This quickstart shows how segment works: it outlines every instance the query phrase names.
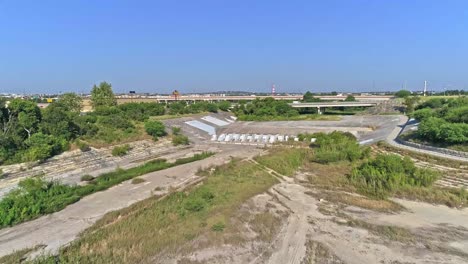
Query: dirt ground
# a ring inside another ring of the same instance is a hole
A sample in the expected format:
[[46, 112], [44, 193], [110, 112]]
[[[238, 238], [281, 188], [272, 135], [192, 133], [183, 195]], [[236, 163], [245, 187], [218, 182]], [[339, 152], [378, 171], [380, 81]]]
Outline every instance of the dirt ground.
[[[304, 180], [299, 173], [295, 178], [283, 177], [280, 183], [271, 188], [268, 192], [254, 197], [239, 209], [239, 214], [231, 221], [239, 223], [239, 228], [230, 232], [237, 232], [238, 236], [234, 239], [229, 231], [225, 233], [223, 243], [203, 243], [207, 238], [202, 236], [195, 240], [189, 249], [182, 250], [178, 256], [159, 258], [157, 263], [316, 263], [350, 264], [375, 263], [468, 263], [468, 209], [460, 210], [417, 202], [402, 200], [394, 200], [405, 209], [392, 212], [373, 211], [329, 201], [322, 198], [321, 192], [308, 184], [304, 184]], [[260, 214], [267, 214], [274, 220], [272, 224], [266, 221], [252, 222], [252, 218]], [[245, 211], [250, 212], [251, 218], [244, 218]], [[265, 229], [271, 230], [265, 237]]]

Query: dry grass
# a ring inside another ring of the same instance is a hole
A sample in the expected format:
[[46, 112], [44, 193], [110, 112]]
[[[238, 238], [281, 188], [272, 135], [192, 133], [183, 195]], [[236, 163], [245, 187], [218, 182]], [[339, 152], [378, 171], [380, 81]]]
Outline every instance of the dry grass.
[[312, 154], [311, 150], [307, 148], [274, 148], [269, 150], [270, 155], [266, 155], [255, 157], [255, 160], [262, 165], [275, 171], [283, 175], [288, 176], [292, 176], [300, 167], [304, 166], [306, 162], [308, 162]]
[[131, 183], [134, 184], [139, 184], [145, 182], [146, 180], [142, 178], [136, 178], [132, 179]]
[[268, 242], [272, 241], [275, 236], [278, 232], [281, 225], [281, 218], [275, 215], [270, 212], [266, 211], [267, 212], [262, 212], [254, 215], [252, 220], [248, 223], [251, 229], [258, 234], [258, 239], [262, 241]]
[[[360, 228], [368, 230], [371, 233], [378, 236], [385, 238], [389, 240], [407, 243], [414, 242], [417, 238], [407, 229], [395, 226], [379, 225], [372, 224], [361, 220], [348, 218], [346, 224], [347, 226]], [[342, 222], [337, 222], [340, 223]]]
[[309, 240], [306, 245], [307, 250], [305, 259], [301, 262], [304, 264], [314, 264], [318, 263], [335, 264], [344, 264], [344, 262], [342, 261], [336, 256], [332, 253], [330, 249], [321, 243], [316, 241], [310, 240]]
[[[202, 184], [184, 192], [175, 192], [160, 201], [153, 197], [135, 204], [127, 208], [108, 214], [93, 226], [83, 233], [81, 237], [60, 253], [60, 257], [64, 262], [97, 263], [139, 263], [152, 262], [154, 257], [163, 254], [169, 254], [178, 252], [182, 246], [202, 234], [208, 234], [219, 239], [238, 239], [234, 236], [226, 238], [225, 233], [231, 229], [229, 218], [233, 217], [241, 204], [254, 195], [264, 192], [277, 181], [257, 165], [244, 161], [234, 161], [218, 168], [213, 173], [203, 172], [206, 178]], [[226, 227], [213, 230], [213, 226], [219, 227], [221, 222]], [[272, 222], [265, 218], [266, 223]]]

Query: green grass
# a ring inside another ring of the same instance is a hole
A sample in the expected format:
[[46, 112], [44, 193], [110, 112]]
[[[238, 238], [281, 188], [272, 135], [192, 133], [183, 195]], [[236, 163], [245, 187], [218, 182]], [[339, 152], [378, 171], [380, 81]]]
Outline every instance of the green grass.
[[120, 156], [125, 156], [131, 148], [130, 145], [126, 144], [125, 145], [117, 146], [114, 147], [111, 152], [112, 156], [117, 156], [122, 157]]
[[279, 173], [286, 176], [293, 176], [294, 173], [309, 160], [312, 153], [310, 149], [293, 148], [289, 149], [274, 149], [270, 150], [271, 155], [267, 155], [255, 157], [256, 161], [266, 167], [270, 168]]
[[208, 152], [204, 152], [190, 157], [179, 159], [171, 164], [162, 159], [150, 161], [140, 166], [125, 170], [121, 169], [101, 175], [83, 186], [72, 186], [61, 184], [57, 182], [47, 182], [38, 177], [34, 178], [29, 178], [19, 183], [19, 188], [6, 195], [0, 202], [0, 228], [17, 224], [26, 221], [31, 220], [43, 215], [59, 211], [68, 205], [76, 202], [85, 196], [96, 192], [105, 190], [124, 181], [152, 172], [203, 159], [211, 156], [215, 153]]
[[[94, 225], [83, 233], [79, 239], [67, 247], [61, 250], [58, 257], [59, 263], [132, 263], [153, 262], [159, 253], [177, 252], [182, 246], [201, 234], [210, 233], [219, 233], [231, 228], [229, 218], [235, 216], [240, 205], [250, 198], [267, 190], [278, 181], [257, 165], [246, 161], [233, 160], [229, 163], [215, 168], [214, 173], [210, 170], [203, 171], [201, 175], [206, 177], [201, 185], [198, 185], [187, 191], [181, 192], [175, 192], [162, 199], [155, 197], [144, 200], [124, 209], [110, 213], [105, 216]], [[40, 259], [37, 263], [46, 263], [49, 259]]]

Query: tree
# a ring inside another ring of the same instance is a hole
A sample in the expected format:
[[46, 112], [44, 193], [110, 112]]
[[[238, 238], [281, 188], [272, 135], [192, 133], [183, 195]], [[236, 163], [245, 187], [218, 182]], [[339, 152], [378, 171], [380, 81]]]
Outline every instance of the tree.
[[80, 113], [82, 108], [82, 98], [78, 95], [74, 93], [66, 93], [62, 95], [61, 95], [58, 101], [55, 102], [59, 104], [59, 105], [67, 111], [71, 112]]
[[301, 101], [306, 102], [317, 102], [322, 101], [318, 98], [315, 98], [311, 92], [309, 91], [307, 91], [303, 96], [303, 100]]
[[414, 111], [415, 107], [415, 106], [420, 100], [421, 99], [417, 96], [414, 96], [410, 97], [406, 97], [405, 100], [404, 104], [406, 105], [406, 112], [408, 113], [412, 113]]
[[411, 96], [411, 92], [407, 90], [400, 90], [396, 92], [395, 95], [396, 97], [401, 98], [405, 98]]
[[40, 126], [41, 130], [44, 134], [52, 135], [56, 137], [63, 137], [68, 140], [75, 137], [78, 134], [79, 130], [78, 126], [74, 123], [74, 119], [77, 115], [77, 112], [71, 112], [66, 110], [70, 109], [62, 104], [59, 100], [55, 102], [51, 103], [48, 107], [44, 109], [43, 114], [43, 118]]
[[218, 108], [223, 111], [227, 112], [231, 106], [231, 103], [228, 101], [222, 101], [218, 103]]
[[152, 136], [156, 140], [159, 138], [157, 137], [165, 136], [166, 134], [165, 127], [163, 123], [159, 121], [148, 121], [146, 122], [145, 123], [145, 129], [148, 134]]
[[352, 102], [356, 101], [355, 97], [351, 95], [348, 95], [344, 101], [347, 101]]
[[10, 116], [8, 122], [15, 122], [16, 120], [18, 126], [22, 128], [26, 133], [27, 131], [28, 139], [36, 131], [41, 120], [41, 112], [39, 108], [35, 102], [19, 99], [13, 99], [8, 106], [8, 111], [10, 111]]
[[94, 85], [91, 92], [91, 98], [92, 106], [95, 108], [106, 106], [108, 107], [117, 105], [117, 102], [113, 93], [111, 84], [110, 84], [106, 82], [101, 82], [98, 86]]

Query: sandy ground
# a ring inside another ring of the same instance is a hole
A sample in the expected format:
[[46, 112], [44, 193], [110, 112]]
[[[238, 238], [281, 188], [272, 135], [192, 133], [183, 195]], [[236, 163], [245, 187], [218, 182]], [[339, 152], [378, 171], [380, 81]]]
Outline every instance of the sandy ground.
[[[123, 208], [149, 197], [154, 194], [163, 194], [171, 187], [179, 187], [194, 181], [199, 177], [194, 175], [200, 167], [204, 168], [225, 163], [233, 156], [240, 157], [251, 157], [260, 153], [262, 149], [244, 147], [240, 148], [236, 146], [225, 146], [221, 149], [209, 147], [211, 151], [218, 151], [216, 155], [206, 159], [141, 176], [146, 182], [136, 185], [132, 184], [128, 181], [104, 191], [90, 195], [58, 212], [8, 228], [0, 229], [0, 257], [20, 249], [29, 248], [39, 245], [44, 245], [44, 252], [54, 252], [60, 247], [72, 241], [78, 234], [101, 218], [105, 213]], [[155, 191], [156, 187], [164, 189], [162, 191]]]
[[[256, 196], [248, 202], [256, 205], [250, 209], [253, 214], [265, 208], [281, 216], [280, 228], [271, 241], [262, 241], [250, 230], [242, 232], [247, 242], [240, 245], [235, 245], [228, 243], [199, 249], [160, 263], [295, 263], [347, 263], [351, 264], [374, 263], [468, 263], [468, 209], [461, 210], [451, 209], [445, 206], [437, 206], [424, 203], [401, 200], [395, 200], [407, 209], [398, 213], [386, 213], [370, 211], [355, 207], [331, 203], [311, 194], [314, 190], [302, 185], [297, 179], [283, 178], [280, 184], [275, 185], [266, 193]], [[354, 219], [363, 221], [370, 226], [388, 225], [404, 228], [410, 232], [411, 240], [391, 238], [366, 228], [347, 224]]]

